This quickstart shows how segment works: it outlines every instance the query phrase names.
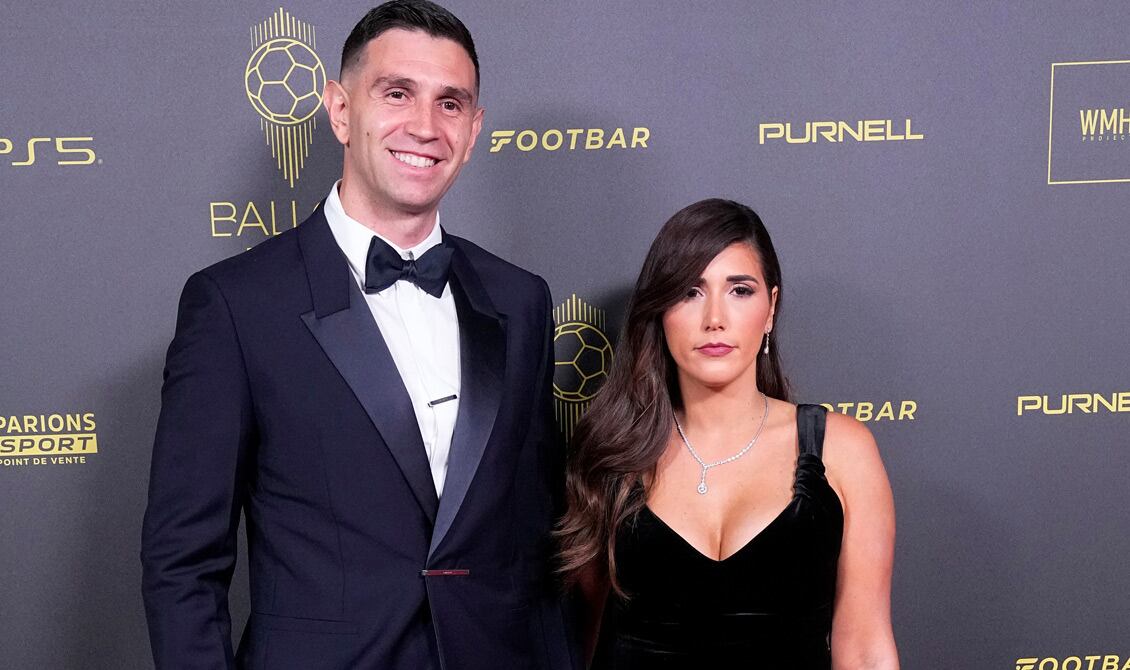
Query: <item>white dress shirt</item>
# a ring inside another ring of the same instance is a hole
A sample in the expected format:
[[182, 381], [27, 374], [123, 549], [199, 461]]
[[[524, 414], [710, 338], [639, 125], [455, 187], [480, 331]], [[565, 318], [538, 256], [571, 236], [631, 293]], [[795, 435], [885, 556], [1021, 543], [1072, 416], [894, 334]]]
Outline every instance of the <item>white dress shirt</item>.
[[406, 280], [398, 280], [391, 286], [377, 293], [364, 293], [364, 284], [367, 253], [372, 237], [377, 236], [398, 252], [402, 258], [418, 257], [443, 240], [438, 215], [433, 229], [423, 241], [409, 249], [403, 249], [346, 214], [338, 194], [339, 182], [332, 187], [324, 207], [325, 216], [335, 240], [345, 255], [354, 278], [362, 292], [410, 397], [437, 493], [441, 496], [447, 469], [451, 441], [459, 405], [459, 398], [430, 406], [428, 402], [458, 394], [460, 387], [459, 325], [450, 282], [438, 299]]

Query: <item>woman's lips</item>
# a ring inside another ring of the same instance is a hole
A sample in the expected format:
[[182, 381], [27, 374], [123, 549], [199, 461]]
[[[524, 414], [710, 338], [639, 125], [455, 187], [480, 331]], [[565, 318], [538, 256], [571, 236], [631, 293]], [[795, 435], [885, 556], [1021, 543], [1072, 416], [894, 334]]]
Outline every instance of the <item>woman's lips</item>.
[[717, 357], [724, 356], [731, 352], [736, 347], [721, 343], [710, 343], [697, 348], [700, 352], [708, 356]]

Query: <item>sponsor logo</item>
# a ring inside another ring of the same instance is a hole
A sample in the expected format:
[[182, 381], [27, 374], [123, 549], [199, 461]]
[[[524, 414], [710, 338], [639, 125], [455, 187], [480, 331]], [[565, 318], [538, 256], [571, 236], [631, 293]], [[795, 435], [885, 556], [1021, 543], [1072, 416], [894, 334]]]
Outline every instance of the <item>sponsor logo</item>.
[[214, 201], [209, 203], [209, 216], [212, 237], [240, 237], [249, 234], [254, 236], [260, 234], [267, 237], [279, 234], [287, 229], [296, 227], [305, 218], [295, 200], [274, 201], [237, 203], [228, 201]]
[[1084, 184], [1130, 182], [1130, 60], [1108, 60], [1052, 63], [1049, 100], [1047, 184]]
[[574, 295], [553, 310], [555, 323], [554, 342], [555, 364], [553, 383], [556, 419], [566, 439], [570, 438], [577, 422], [587, 408], [589, 403], [608, 376], [613, 354], [612, 346], [605, 332], [606, 318], [604, 311], [587, 304]]
[[[324, 66], [316, 51], [316, 29], [280, 8], [269, 18], [250, 28], [253, 50], [244, 68], [243, 79], [247, 99], [259, 118], [260, 127], [276, 168], [290, 188], [294, 189], [307, 160], [317, 126], [317, 111], [321, 106], [326, 77]], [[250, 201], [231, 199], [208, 202], [210, 237], [256, 238], [244, 240], [248, 249], [257, 242], [295, 227], [307, 216], [306, 209], [293, 199]]]
[[1130, 656], [1123, 661], [1120, 656], [1113, 654], [1097, 655], [1069, 656], [1061, 659], [1053, 657], [1042, 658], [1034, 657], [1023, 657], [1016, 659], [1015, 670], [1130, 670]]
[[1079, 109], [1080, 129], [1084, 141], [1117, 141], [1126, 140], [1130, 131], [1130, 112], [1125, 108], [1109, 108]]
[[862, 142], [924, 140], [924, 134], [914, 132], [911, 118], [902, 120], [886, 119], [876, 119], [853, 121], [809, 121], [802, 124], [794, 124], [790, 122], [767, 122], [759, 124], [759, 144], [763, 145], [769, 142], [783, 140], [788, 144], [801, 144], [827, 142], [834, 143], [843, 143], [847, 141]]
[[65, 413], [10, 415], [0, 415], [0, 466], [5, 468], [25, 466], [85, 464], [87, 456], [98, 452], [95, 416], [93, 412], [80, 413]]
[[1053, 395], [1021, 395], [1017, 397], [1017, 416], [1032, 412], [1037, 412], [1048, 415], [1110, 413], [1121, 413], [1130, 412], [1130, 391], [1107, 393], [1077, 393]]
[[79, 137], [32, 137], [23, 142], [0, 136], [0, 155], [11, 159], [8, 164], [15, 167], [27, 167], [39, 164], [49, 163], [60, 166], [85, 166], [102, 163], [92, 148], [93, 137]]
[[617, 128], [608, 131], [600, 128], [585, 129], [581, 128], [551, 129], [539, 132], [534, 130], [496, 130], [491, 133], [490, 153], [497, 153], [511, 145], [519, 151], [528, 152], [536, 150], [553, 152], [558, 151], [626, 149], [647, 149], [651, 131], [645, 127]]
[[913, 421], [918, 408], [918, 402], [911, 400], [900, 400], [896, 401], [864, 401], [854, 402], [820, 403], [828, 410], [851, 416], [862, 422], [895, 421]]
[[253, 109], [259, 115], [261, 129], [284, 180], [293, 188], [308, 156], [316, 124], [316, 112], [321, 105], [326, 76], [323, 64], [316, 51], [316, 33], [314, 27], [298, 20], [281, 8], [273, 16], [250, 29], [254, 50], [245, 66], [244, 77], [245, 91]]

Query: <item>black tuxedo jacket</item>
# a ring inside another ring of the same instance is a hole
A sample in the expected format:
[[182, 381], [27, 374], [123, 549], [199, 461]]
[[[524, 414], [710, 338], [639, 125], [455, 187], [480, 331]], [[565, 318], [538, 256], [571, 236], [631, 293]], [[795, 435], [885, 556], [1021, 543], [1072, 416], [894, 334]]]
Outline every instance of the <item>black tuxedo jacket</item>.
[[[550, 297], [544, 281], [455, 236], [445, 236], [454, 246], [451, 280], [460, 325], [461, 369], [460, 404], [442, 500], [437, 498], [410, 399], [372, 316], [319, 207], [301, 226], [190, 277], [181, 296], [176, 332], [168, 351], [142, 542], [143, 589], [153, 653], [159, 668], [346, 668], [475, 670], [573, 667], [575, 657], [567, 640], [562, 606], [552, 581], [549, 537], [563, 479], [563, 457], [552, 425]], [[237, 650], [233, 653], [226, 595], [235, 562], [240, 511], [245, 513], [252, 613]]]

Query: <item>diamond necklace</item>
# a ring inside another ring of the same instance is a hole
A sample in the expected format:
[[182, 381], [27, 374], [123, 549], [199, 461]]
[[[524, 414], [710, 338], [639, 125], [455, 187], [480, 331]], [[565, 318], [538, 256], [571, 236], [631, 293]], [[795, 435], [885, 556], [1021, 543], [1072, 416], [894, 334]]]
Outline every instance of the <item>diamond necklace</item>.
[[711, 463], [706, 463], [697, 453], [687, 438], [674, 412], [673, 416], [678, 433], [692, 456], [702, 469], [697, 491], [701, 495], [705, 495], [708, 490], [706, 483], [706, 476], [708, 470], [737, 460], [744, 456], [756, 443], [765, 425], [768, 413], [768, 400], [763, 392], [764, 409], [760, 424], [755, 434], [748, 444], [736, 453], [724, 459]]

